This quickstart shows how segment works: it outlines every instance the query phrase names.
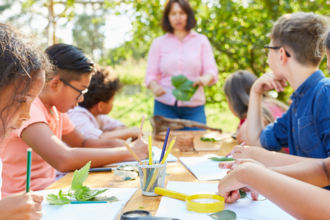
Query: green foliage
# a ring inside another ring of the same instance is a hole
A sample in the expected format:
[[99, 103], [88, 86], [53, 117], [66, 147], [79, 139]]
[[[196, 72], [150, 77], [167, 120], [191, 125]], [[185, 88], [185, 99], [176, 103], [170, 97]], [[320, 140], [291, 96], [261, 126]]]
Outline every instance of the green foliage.
[[217, 212], [210, 215], [208, 215], [214, 219], [221, 220], [236, 220], [237, 216], [236, 218], [236, 213], [232, 211], [228, 210], [222, 210], [224, 211]]
[[225, 157], [219, 157], [221, 158], [217, 157], [210, 157], [212, 158], [207, 158], [214, 161], [221, 161], [219, 162], [228, 161], [233, 161], [236, 159]]
[[173, 76], [171, 79], [172, 84], [175, 88], [176, 89], [172, 90], [172, 94], [176, 97], [177, 100], [184, 101], [189, 101], [193, 95], [194, 95], [198, 88], [198, 86], [194, 87], [193, 84], [194, 82], [190, 80], [189, 80], [183, 75], [179, 75], [177, 76]]
[[241, 189], [239, 189], [240, 197], [241, 199], [247, 197], [247, 196], [246, 192]]
[[108, 190], [108, 189], [99, 190], [95, 189], [90, 189], [89, 187], [85, 186], [82, 185], [85, 180], [87, 179], [90, 167], [91, 162], [88, 162], [84, 167], [79, 170], [76, 170], [74, 173], [71, 185], [71, 187], [67, 193], [62, 193], [64, 192], [60, 189], [58, 195], [53, 194], [47, 195], [46, 199], [50, 204], [55, 205], [63, 205], [71, 203], [72, 199], [69, 199], [73, 197], [78, 201], [90, 201], [88, 200], [97, 201], [105, 201], [112, 202], [117, 201], [119, 200], [115, 197], [108, 198], [104, 197], [97, 198], [96, 195], [97, 196]]

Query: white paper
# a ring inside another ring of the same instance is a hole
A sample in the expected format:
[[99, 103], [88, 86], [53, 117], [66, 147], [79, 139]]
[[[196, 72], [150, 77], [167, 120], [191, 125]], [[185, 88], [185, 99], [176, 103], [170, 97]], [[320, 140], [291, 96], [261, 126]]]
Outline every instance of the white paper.
[[180, 157], [179, 159], [182, 164], [190, 171], [191, 171], [198, 180], [202, 181], [215, 180], [219, 180], [228, 174], [227, 173], [228, 169], [220, 169], [218, 166], [219, 162], [217, 161], [213, 161], [207, 158], [214, 157], [219, 157], [215, 155], [208, 155], [205, 157]]
[[[295, 219], [284, 211], [268, 200], [262, 201], [253, 201], [247, 198], [245, 198], [237, 201], [237, 202], [230, 204], [225, 204], [225, 209], [233, 211], [237, 214], [237, 217], [248, 219], [259, 220], [291, 220]], [[157, 212], [155, 216], [162, 217], [167, 217], [178, 218], [182, 220], [215, 220], [206, 214], [193, 212], [186, 209], [186, 202], [166, 197], [163, 197], [158, 208]], [[182, 182], [178, 182], [170, 181], [167, 186], [167, 190], [168, 189], [183, 193], [190, 195], [197, 194], [213, 194], [217, 192], [217, 188], [218, 184], [214, 183], [202, 183]], [[247, 193], [250, 198], [251, 194]]]
[[[161, 149], [157, 148], [159, 147], [154, 146], [153, 145], [152, 150], [154, 154], [153, 158], [151, 159], [156, 160], [158, 160], [159, 162], [161, 154]], [[109, 164], [106, 166], [112, 166], [129, 165], [134, 165], [138, 163], [137, 161], [125, 161], [127, 162], [123, 162], [117, 163]], [[177, 162], [178, 160], [177, 158], [170, 154], [169, 154], [166, 160], [168, 163], [171, 162]], [[150, 161], [146, 159], [147, 160], [140, 160], [143, 161], [148, 161], [146, 162]]]
[[43, 215], [42, 220], [89, 220], [93, 219], [102, 220], [109, 220], [116, 219], [132, 196], [133, 196], [137, 189], [138, 188], [111, 188], [98, 196], [107, 196], [109, 197], [114, 196], [121, 201], [110, 203], [86, 204], [79, 204], [55, 205], [50, 205], [46, 200], [46, 196], [49, 194], [58, 194], [59, 190], [49, 190], [37, 191], [37, 193], [44, 196], [44, 200], [42, 204], [43, 208], [42, 211]]

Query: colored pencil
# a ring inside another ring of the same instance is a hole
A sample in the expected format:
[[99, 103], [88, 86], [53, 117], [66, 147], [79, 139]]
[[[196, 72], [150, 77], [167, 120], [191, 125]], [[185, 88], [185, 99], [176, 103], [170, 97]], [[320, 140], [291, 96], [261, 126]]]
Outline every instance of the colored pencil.
[[142, 117], [140, 130], [138, 138], [140, 139], [142, 137], [143, 123], [144, 125], [145, 116], [143, 115]]
[[30, 188], [31, 176], [31, 166], [32, 154], [32, 150], [33, 149], [29, 148], [27, 150], [27, 165], [26, 180], [26, 192], [30, 192]]
[[152, 136], [149, 136], [148, 148], [149, 150], [149, 165], [152, 165]]
[[172, 140], [168, 148], [162, 161], [161, 160], [161, 164], [164, 164], [171, 150], [174, 145], [176, 140], [176, 135]]
[[71, 204], [92, 204], [95, 203], [93, 204], [102, 203], [107, 203], [107, 201], [71, 201]]
[[[231, 156], [232, 152], [231, 152], [227, 155], [226, 156], [226, 157]], [[245, 142], [243, 142], [239, 145], [244, 146], [245, 144]]]
[[125, 145], [128, 150], [137, 161], [142, 165], [142, 163], [140, 159], [139, 158], [129, 146], [125, 141], [124, 143]]
[[167, 131], [164, 142], [163, 148], [161, 154], [161, 156], [159, 162], [160, 164], [162, 160], [163, 159], [167, 144], [168, 138], [169, 138], [170, 128], [168, 128]]

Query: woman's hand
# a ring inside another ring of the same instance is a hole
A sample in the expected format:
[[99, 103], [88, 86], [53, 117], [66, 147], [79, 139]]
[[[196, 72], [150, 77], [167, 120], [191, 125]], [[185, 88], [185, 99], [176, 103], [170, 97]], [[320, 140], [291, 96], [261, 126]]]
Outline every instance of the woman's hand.
[[157, 81], [153, 81], [151, 82], [149, 87], [153, 94], [157, 97], [164, 95], [166, 92], [163, 87], [156, 82]]
[[207, 75], [197, 77], [195, 81], [194, 82], [193, 87], [198, 86], [204, 86], [202, 87], [209, 85], [210, 83], [213, 79], [213, 75], [209, 74], [205, 74]]
[[37, 220], [41, 219], [42, 215], [42, 206], [41, 204], [43, 200], [43, 196], [37, 194], [33, 192], [25, 193], [26, 192], [22, 193], [16, 194], [3, 198], [0, 202], [0, 219], [3, 220], [22, 220], [20, 219], [29, 220]]

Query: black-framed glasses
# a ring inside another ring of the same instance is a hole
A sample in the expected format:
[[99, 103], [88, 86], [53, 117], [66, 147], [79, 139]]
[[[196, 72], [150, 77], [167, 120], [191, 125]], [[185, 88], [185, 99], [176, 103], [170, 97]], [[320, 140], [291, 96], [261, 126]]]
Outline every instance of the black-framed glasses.
[[[265, 45], [264, 48], [266, 56], [268, 57], [269, 50], [267, 49], [275, 49], [276, 50], [281, 48], [282, 47], [273, 46]], [[287, 56], [287, 57], [291, 57], [291, 55], [284, 49]]]
[[84, 95], [84, 93], [85, 95], [88, 91], [87, 87], [85, 90], [80, 90], [76, 88], [70, 84], [65, 80], [61, 78], [59, 78], [64, 84], [72, 88], [80, 93], [78, 97], [77, 96], [77, 100], [80, 100]]

